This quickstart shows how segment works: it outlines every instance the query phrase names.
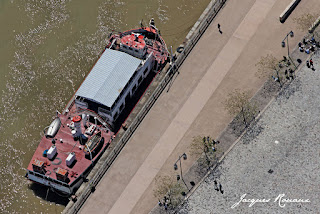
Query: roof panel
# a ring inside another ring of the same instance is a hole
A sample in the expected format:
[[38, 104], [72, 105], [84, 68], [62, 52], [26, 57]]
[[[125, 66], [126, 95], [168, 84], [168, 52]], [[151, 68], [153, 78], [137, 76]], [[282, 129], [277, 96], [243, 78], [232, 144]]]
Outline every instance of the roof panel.
[[123, 52], [118, 51], [109, 49], [106, 49], [94, 66], [89, 74], [76, 93], [77, 96], [79, 96], [96, 101], [106, 106], [111, 107], [119, 95], [121, 91], [125, 86], [141, 63], [141, 60]]

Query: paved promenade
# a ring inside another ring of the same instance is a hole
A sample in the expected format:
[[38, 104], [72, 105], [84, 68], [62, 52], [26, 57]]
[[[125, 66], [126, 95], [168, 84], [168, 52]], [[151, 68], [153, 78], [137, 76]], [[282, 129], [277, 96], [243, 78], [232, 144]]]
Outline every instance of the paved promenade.
[[[188, 200], [188, 202], [178, 214], [200, 214], [217, 213], [221, 214], [238, 213], [305, 213], [319, 213], [320, 207], [320, 163], [319, 159], [320, 153], [319, 134], [320, 124], [319, 95], [320, 69], [319, 65], [320, 61], [319, 53], [313, 58], [316, 72], [304, 66], [293, 82], [281, 92], [277, 98], [268, 108], [259, 120], [226, 157], [220, 166], [210, 174]], [[270, 201], [264, 203], [256, 202], [250, 207], [248, 202], [237, 203], [245, 193], [245, 199], [265, 199]], [[222, 184], [223, 194], [215, 190], [214, 180]], [[309, 202], [287, 202], [287, 199], [301, 199]]]
[[[224, 109], [222, 102], [224, 101], [227, 93], [237, 88], [257, 91], [264, 81], [255, 77], [256, 68], [254, 66], [261, 56], [271, 53], [279, 58], [286, 54], [286, 49], [281, 49], [281, 42], [285, 35], [291, 30], [295, 31], [295, 37], [290, 38], [290, 44], [296, 45], [303, 34], [296, 30], [292, 22], [292, 18], [301, 14], [307, 10], [311, 12], [316, 11], [316, 0], [301, 2], [297, 8], [291, 15], [285, 24], [281, 24], [278, 20], [279, 15], [292, 0], [248, 0], [244, 1], [228, 0], [225, 6], [204, 34], [181, 67], [178, 75], [168, 93], [164, 92], [150, 111], [116, 160], [82, 208], [80, 213], [147, 213], [157, 204], [157, 199], [153, 197], [152, 192], [154, 184], [154, 178], [158, 175], [167, 174], [174, 175], [173, 164], [182, 152], [187, 152], [193, 136], [200, 135], [210, 135], [216, 137], [226, 126], [230, 122], [231, 118]], [[183, 163], [183, 170], [186, 171], [192, 164], [194, 159], [190, 158]], [[217, 28], [217, 22], [221, 25], [222, 35]]]

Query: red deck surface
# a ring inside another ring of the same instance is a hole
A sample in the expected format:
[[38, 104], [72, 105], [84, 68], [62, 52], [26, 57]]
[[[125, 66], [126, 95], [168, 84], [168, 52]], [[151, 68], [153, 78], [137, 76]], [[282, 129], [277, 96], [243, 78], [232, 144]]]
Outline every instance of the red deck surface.
[[121, 38], [121, 43], [133, 48], [138, 49], [143, 49], [145, 46], [146, 45], [144, 39], [142, 38], [145, 38], [141, 35], [138, 37], [134, 36], [136, 35], [130, 34], [132, 35], [128, 35]]
[[[85, 145], [81, 145], [79, 141], [75, 141], [71, 133], [71, 129], [66, 125], [71, 123], [73, 116], [78, 115], [70, 112], [75, 112], [75, 104], [69, 113], [65, 115], [58, 115], [61, 120], [61, 126], [58, 132], [54, 138], [56, 140], [55, 145], [57, 149], [57, 154], [55, 158], [51, 161], [47, 157], [43, 157], [43, 152], [48, 149], [53, 145], [51, 138], [42, 137], [41, 141], [34, 154], [29, 164], [27, 169], [34, 172], [32, 164], [36, 160], [43, 161], [45, 165], [46, 174], [45, 175], [53, 179], [57, 179], [56, 172], [59, 167], [68, 171], [68, 183], [69, 185], [87, 169], [91, 164], [91, 160], [85, 157], [84, 149]], [[92, 162], [94, 161], [111, 141], [111, 137], [113, 136], [113, 132], [108, 132], [102, 131], [102, 137], [104, 137], [104, 143], [102, 147], [93, 158]], [[71, 168], [66, 165], [66, 159], [71, 152], [75, 152], [77, 162], [71, 166]], [[83, 134], [85, 129], [81, 121], [81, 128]], [[60, 139], [63, 139], [61, 144]], [[92, 123], [87, 122], [88, 125]]]
[[159, 64], [164, 64], [168, 57], [168, 53], [165, 49], [163, 45], [158, 41], [154, 41], [152, 46], [148, 45], [146, 46], [148, 47], [147, 52], [148, 54], [152, 53]]
[[[153, 28], [149, 27], [144, 28], [135, 29], [127, 31], [126, 31], [120, 34], [116, 34], [111, 36], [109, 39], [109, 44], [107, 45], [108, 49], [112, 43], [113, 39], [117, 38], [121, 38], [121, 43], [133, 48], [140, 49], [145, 48], [143, 47], [147, 46], [147, 52], [148, 54], [152, 53], [154, 56], [156, 61], [161, 65], [165, 65], [166, 62], [169, 56], [169, 54], [167, 50], [166, 45], [160, 34]], [[152, 38], [148, 38], [143, 35], [147, 33], [147, 32], [151, 32], [157, 35], [152, 37], [156, 37], [159, 39]], [[152, 44], [145, 43], [147, 38]], [[137, 38], [132, 33], [139, 35]]]

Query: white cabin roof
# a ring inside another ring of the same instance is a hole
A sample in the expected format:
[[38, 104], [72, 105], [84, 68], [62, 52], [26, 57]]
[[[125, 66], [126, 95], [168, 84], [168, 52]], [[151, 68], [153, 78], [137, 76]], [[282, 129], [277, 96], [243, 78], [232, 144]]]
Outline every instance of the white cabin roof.
[[91, 71], [82, 84], [76, 93], [76, 96], [80, 96], [94, 101], [102, 104], [106, 106], [111, 107], [118, 97], [125, 86], [139, 66], [142, 61], [126, 53], [115, 50], [110, 49], [106, 49], [94, 66]]

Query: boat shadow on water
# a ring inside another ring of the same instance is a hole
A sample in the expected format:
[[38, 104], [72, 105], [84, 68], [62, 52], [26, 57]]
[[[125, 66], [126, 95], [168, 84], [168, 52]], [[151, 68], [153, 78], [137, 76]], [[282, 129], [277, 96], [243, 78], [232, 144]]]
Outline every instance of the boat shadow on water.
[[63, 195], [59, 193], [53, 191], [49, 188], [39, 184], [35, 183], [31, 183], [29, 186], [29, 190], [30, 188], [38, 198], [39, 197], [44, 200], [57, 204], [65, 206], [68, 204], [69, 200], [69, 198], [65, 195]]

